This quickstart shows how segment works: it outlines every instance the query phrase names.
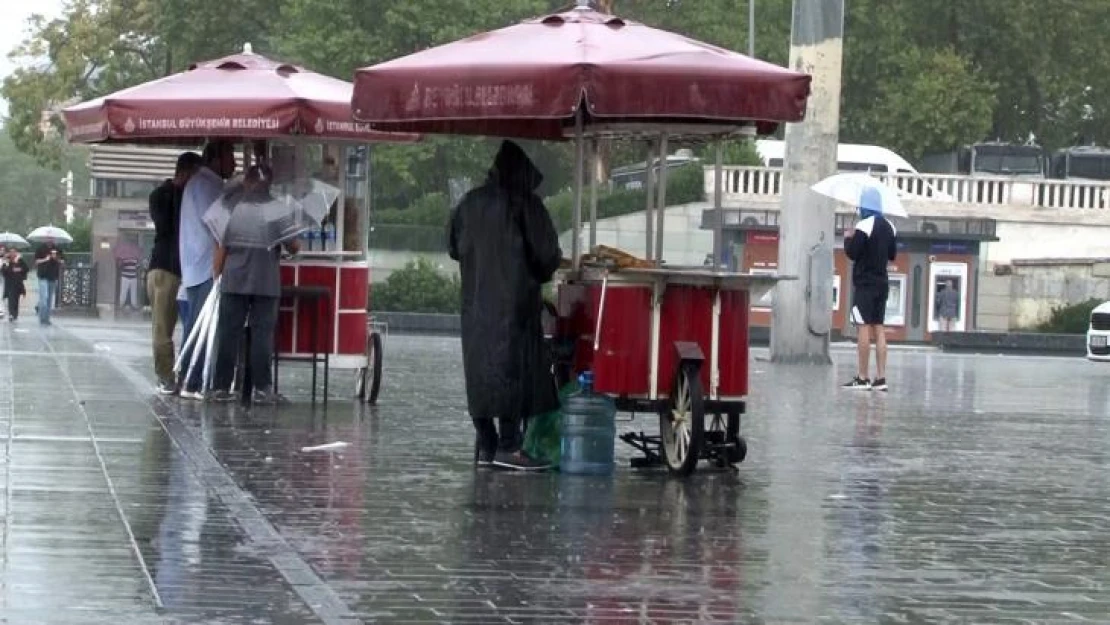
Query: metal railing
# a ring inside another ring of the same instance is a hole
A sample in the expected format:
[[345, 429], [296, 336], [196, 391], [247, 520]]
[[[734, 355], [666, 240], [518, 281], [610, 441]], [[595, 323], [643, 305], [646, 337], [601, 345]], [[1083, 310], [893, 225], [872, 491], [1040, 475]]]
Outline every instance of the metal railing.
[[92, 309], [96, 307], [97, 265], [91, 261], [91, 254], [67, 254], [66, 263], [60, 274], [55, 304], [58, 309]]
[[[1110, 209], [1110, 183], [1062, 180], [1034, 180], [997, 177], [978, 177], [937, 174], [874, 173], [873, 175], [884, 183], [898, 189], [911, 199], [950, 203], [984, 205], [1008, 205], [1060, 209]], [[723, 172], [723, 196], [726, 201], [755, 198], [768, 198], [780, 196], [783, 188], [783, 170], [779, 168], [736, 166], [726, 166]], [[713, 167], [705, 167], [705, 190], [707, 198], [712, 198], [715, 190]]]
[[[960, 237], [988, 240], [995, 238], [997, 225], [995, 219], [983, 218], [910, 217], [897, 219], [899, 233], [918, 233], [941, 236]], [[724, 228], [732, 230], [775, 230], [779, 225], [779, 211], [724, 208]], [[853, 228], [859, 219], [855, 214], [838, 213], [835, 217], [835, 229], [837, 233]], [[701, 229], [712, 229], [716, 222], [716, 209], [707, 209], [702, 212], [701, 221]]]

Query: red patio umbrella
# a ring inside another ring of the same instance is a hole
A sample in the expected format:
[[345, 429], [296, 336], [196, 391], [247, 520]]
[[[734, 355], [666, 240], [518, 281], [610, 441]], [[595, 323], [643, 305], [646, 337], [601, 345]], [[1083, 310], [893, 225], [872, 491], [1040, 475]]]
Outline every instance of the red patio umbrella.
[[356, 71], [353, 103], [354, 117], [380, 130], [558, 139], [568, 136], [581, 103], [585, 101], [584, 124], [673, 123], [728, 125], [756, 122], [761, 132], [771, 132], [778, 123], [803, 120], [811, 77], [683, 36], [582, 7], [570, 11], [529, 20]]
[[350, 83], [251, 53], [249, 43], [243, 53], [191, 65], [188, 70], [113, 93], [63, 110], [69, 141], [82, 143], [103, 142], [136, 143], [201, 141], [213, 137], [244, 139], [271, 139], [295, 135], [303, 135], [323, 140], [392, 141], [415, 141], [416, 135], [382, 133], [352, 119], [350, 106], [352, 87]]

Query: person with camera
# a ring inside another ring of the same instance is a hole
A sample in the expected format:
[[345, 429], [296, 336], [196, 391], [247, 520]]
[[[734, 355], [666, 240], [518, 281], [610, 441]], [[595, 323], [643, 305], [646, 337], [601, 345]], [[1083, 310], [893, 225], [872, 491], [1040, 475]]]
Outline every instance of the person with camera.
[[46, 326], [51, 324], [50, 317], [51, 311], [57, 291], [57, 287], [64, 264], [64, 255], [55, 245], [53, 240], [48, 240], [36, 250], [35, 257], [36, 272], [39, 282], [37, 313], [41, 325]]

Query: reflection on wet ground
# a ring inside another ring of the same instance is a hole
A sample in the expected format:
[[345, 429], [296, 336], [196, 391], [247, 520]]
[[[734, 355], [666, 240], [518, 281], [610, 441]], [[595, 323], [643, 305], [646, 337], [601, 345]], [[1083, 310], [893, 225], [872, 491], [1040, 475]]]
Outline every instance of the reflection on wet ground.
[[[751, 414], [744, 424], [751, 452], [738, 474], [706, 469], [687, 481], [625, 468], [605, 479], [474, 471], [456, 340], [394, 336], [387, 343], [381, 407], [366, 409], [339, 397], [354, 376], [334, 374], [335, 399], [325, 411], [302, 404], [266, 410], [205, 406], [151, 398], [146, 327], [69, 321], [62, 329], [0, 328], [0, 436], [5, 436], [4, 544], [0, 616], [9, 622], [420, 623], [568, 622], [875, 623], [1105, 621], [1110, 613], [1110, 503], [1107, 366], [1077, 360], [959, 356], [917, 351], [892, 354], [889, 395], [850, 393], [835, 388], [850, 371], [850, 352], [837, 352], [835, 368], [780, 367], [755, 359]], [[338, 441], [350, 444], [335, 452], [303, 452], [302, 447]], [[303, 379], [292, 379], [282, 389], [307, 391]]]

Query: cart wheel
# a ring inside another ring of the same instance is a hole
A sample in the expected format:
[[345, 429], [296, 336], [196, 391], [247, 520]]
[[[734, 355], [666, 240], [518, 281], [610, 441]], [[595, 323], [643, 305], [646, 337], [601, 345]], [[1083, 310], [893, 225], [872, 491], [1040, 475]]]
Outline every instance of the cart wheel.
[[739, 436], [736, 439], [736, 446], [729, 449], [729, 462], [732, 464], [738, 464], [743, 462], [746, 458], [748, 449], [745, 437]]
[[740, 434], [741, 415], [737, 412], [725, 414], [713, 414], [705, 436], [707, 443], [719, 446], [715, 455], [720, 466], [740, 464], [746, 458], [747, 450], [746, 442]]
[[671, 473], [684, 476], [690, 474], [694, 471], [701, 456], [705, 423], [704, 399], [697, 365], [685, 364], [680, 367], [676, 374], [670, 397], [669, 405], [664, 408], [665, 412], [660, 415], [660, 430], [666, 464]]
[[720, 468], [741, 463], [746, 455], [746, 445], [739, 435], [740, 427], [740, 413], [713, 413], [709, 418], [704, 437], [707, 458], [715, 461]]
[[367, 358], [368, 366], [362, 369], [359, 376], [357, 397], [371, 404], [376, 403], [380, 390], [382, 367], [382, 345], [380, 335], [374, 331], [367, 336]]

